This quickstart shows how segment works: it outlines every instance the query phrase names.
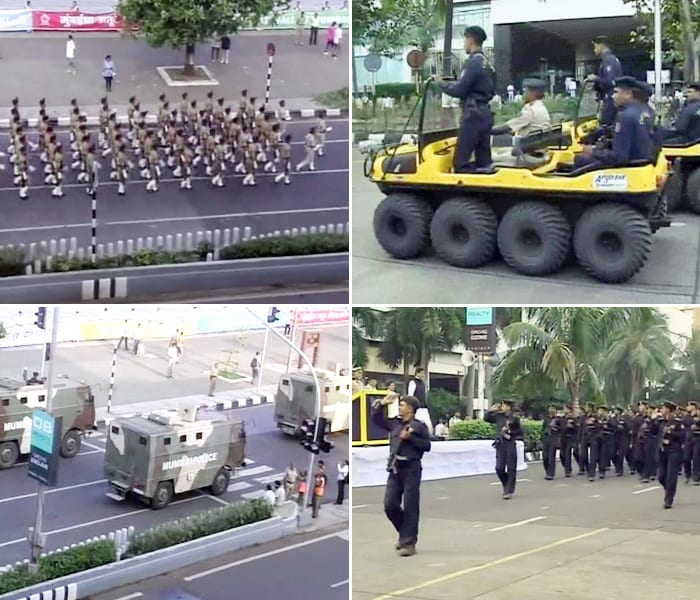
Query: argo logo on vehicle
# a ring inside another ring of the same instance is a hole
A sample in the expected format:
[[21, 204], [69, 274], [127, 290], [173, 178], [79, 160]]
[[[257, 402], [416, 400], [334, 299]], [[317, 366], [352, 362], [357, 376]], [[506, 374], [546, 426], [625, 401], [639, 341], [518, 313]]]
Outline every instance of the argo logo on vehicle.
[[608, 190], [623, 191], [628, 189], [628, 180], [627, 175], [621, 174], [596, 174], [593, 178], [593, 185], [594, 189]]

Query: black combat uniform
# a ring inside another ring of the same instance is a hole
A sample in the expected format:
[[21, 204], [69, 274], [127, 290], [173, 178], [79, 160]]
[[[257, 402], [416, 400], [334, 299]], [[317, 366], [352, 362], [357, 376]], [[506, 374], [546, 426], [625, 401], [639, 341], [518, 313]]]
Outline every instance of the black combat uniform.
[[[480, 49], [470, 54], [457, 81], [452, 83], [442, 82], [441, 86], [443, 93], [453, 97], [459, 98], [462, 111], [461, 125], [459, 130], [454, 158], [454, 172], [464, 172], [489, 167], [492, 162], [490, 141], [491, 131], [494, 123], [489, 104], [494, 95], [494, 71], [489, 61]], [[481, 27], [470, 27], [465, 30], [465, 37], [471, 37], [481, 45], [486, 38], [486, 34]], [[475, 164], [470, 163], [471, 154], [475, 153]]]
[[609, 415], [607, 406], [603, 406], [598, 409], [602, 412], [599, 417], [600, 429], [600, 436], [598, 460], [598, 467], [600, 479], [604, 479], [608, 470], [613, 462], [614, 452], [614, 436], [616, 424], [613, 418]]
[[617, 406], [616, 410], [618, 414], [614, 418], [613, 453], [613, 457], [616, 475], [619, 477], [624, 474], [624, 464], [625, 458], [629, 456], [632, 423], [630, 418], [623, 414], [623, 409]]
[[[384, 406], [378, 404], [373, 407], [372, 417], [375, 424], [389, 432], [390, 436], [390, 455], [387, 467], [389, 473], [384, 500], [385, 513], [399, 535], [397, 550], [407, 547], [414, 548], [417, 543], [420, 501], [420, 487], [422, 471], [422, 455], [431, 449], [430, 435], [426, 425], [414, 418], [407, 422], [398, 417], [387, 418], [384, 412]], [[415, 412], [419, 403], [414, 397], [406, 396], [402, 401], [411, 403]], [[410, 433], [408, 440], [402, 440], [399, 436], [406, 428]]]
[[566, 477], [570, 477], [572, 469], [572, 451], [578, 460], [579, 453], [577, 445], [578, 443], [578, 429], [577, 420], [570, 408], [567, 407], [568, 412], [563, 419], [560, 454]]
[[[599, 121], [602, 126], [611, 125], [615, 122], [616, 112], [615, 104], [613, 98], [614, 89], [616, 80], [623, 75], [622, 68], [619, 60], [608, 47], [601, 54], [601, 63], [599, 68], [598, 77], [593, 87], [596, 91], [601, 102], [601, 112]], [[608, 38], [604, 36], [599, 36], [594, 39], [594, 43], [608, 43]]]
[[641, 474], [641, 482], [646, 483], [655, 478], [657, 466], [658, 428], [653, 430], [653, 420], [649, 414], [655, 408], [649, 405], [647, 414], [643, 418], [640, 430], [640, 434], [643, 456], [643, 468]]
[[690, 482], [692, 475], [692, 440], [691, 429], [693, 422], [693, 415], [694, 403], [688, 402], [686, 407], [687, 413], [681, 417], [685, 433], [685, 437], [683, 443], [682, 465], [685, 476], [685, 482], [686, 484]]
[[[677, 118], [673, 127], [665, 131], [664, 136], [664, 141], [668, 143], [685, 143], [700, 140], [700, 99], [695, 99], [689, 101], [681, 110]], [[688, 87], [696, 90], [700, 90], [700, 83], [692, 83]]]
[[543, 464], [545, 471], [545, 479], [551, 480], [555, 477], [556, 467], [556, 451], [561, 448], [561, 438], [563, 426], [563, 419], [557, 415], [554, 407], [550, 407], [548, 417], [543, 420], [542, 428], [543, 450]]
[[696, 410], [694, 414], [692, 415], [690, 424], [688, 428], [688, 441], [689, 451], [691, 458], [691, 474], [693, 485], [700, 485], [700, 415], [697, 411], [697, 405], [694, 404]]
[[510, 499], [514, 493], [516, 484], [517, 455], [516, 448], [516, 441], [524, 438], [519, 418], [512, 411], [512, 401], [503, 401], [508, 407], [507, 412], [492, 409], [487, 412], [484, 418], [486, 422], [495, 423], [499, 435], [493, 444], [496, 450], [496, 473], [503, 486], [503, 499]]
[[[661, 417], [654, 419], [651, 432], [660, 434], [659, 457], [659, 481], [664, 488], [664, 508], [669, 509], [673, 503], [677, 486], [678, 472], [682, 456], [682, 446], [685, 434], [681, 419], [670, 414], [667, 418]], [[663, 406], [673, 412], [676, 408], [676, 404], [666, 401]]]
[[632, 442], [633, 446], [632, 450], [634, 463], [634, 472], [638, 473], [641, 480], [643, 478], [644, 464], [644, 450], [642, 426], [645, 420], [647, 408], [645, 404], [640, 404], [640, 405], [633, 418], [632, 423]]

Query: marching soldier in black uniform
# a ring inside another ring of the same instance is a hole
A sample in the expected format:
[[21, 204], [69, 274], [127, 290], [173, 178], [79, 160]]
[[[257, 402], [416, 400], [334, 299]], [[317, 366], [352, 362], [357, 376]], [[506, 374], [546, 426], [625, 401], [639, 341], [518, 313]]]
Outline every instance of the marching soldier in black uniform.
[[623, 408], [619, 406], [615, 408], [616, 414], [614, 418], [614, 423], [615, 429], [613, 437], [613, 453], [616, 476], [621, 477], [624, 473], [624, 462], [628, 454], [631, 443], [631, 420], [624, 412]]
[[562, 432], [563, 428], [562, 417], [557, 414], [557, 408], [553, 405], [548, 406], [548, 415], [543, 421], [542, 428], [543, 450], [543, 464], [545, 471], [545, 479], [550, 480], [554, 479], [556, 470], [556, 451], [560, 449]]
[[692, 442], [691, 429], [696, 408], [695, 402], [689, 401], [686, 405], [684, 413], [681, 417], [684, 429], [686, 435], [683, 444], [682, 451], [683, 449], [682, 465], [685, 476], [685, 482], [687, 485], [690, 481], [692, 476]]
[[644, 449], [642, 439], [642, 426], [646, 417], [647, 407], [647, 402], [640, 402], [637, 410], [632, 418], [632, 452], [634, 464], [634, 469], [632, 469], [632, 474], [637, 473], [641, 480], [644, 468]]
[[498, 436], [494, 442], [496, 450], [496, 473], [503, 486], [503, 500], [511, 499], [515, 491], [517, 462], [516, 441], [523, 439], [523, 433], [520, 422], [519, 417], [514, 414], [513, 409], [514, 402], [510, 400], [506, 400], [496, 404], [483, 416], [486, 422], [494, 423], [498, 431]]
[[567, 405], [565, 414], [563, 420], [560, 454], [565, 473], [565, 477], [570, 477], [572, 470], [572, 453], [578, 458], [578, 429], [577, 420], [575, 416], [571, 405]]
[[602, 126], [610, 126], [614, 124], [616, 116], [616, 109], [613, 97], [614, 86], [618, 78], [622, 77], [623, 74], [621, 65], [618, 59], [611, 50], [609, 39], [605, 36], [599, 36], [593, 39], [594, 50], [595, 54], [601, 58], [601, 63], [599, 69], [598, 75], [592, 75], [588, 78], [595, 82], [594, 86], [599, 98], [602, 102], [600, 119], [599, 121]]
[[656, 410], [653, 415], [652, 434], [660, 433], [661, 442], [659, 448], [659, 481], [664, 488], [664, 509], [672, 508], [677, 486], [678, 472], [682, 457], [682, 446], [685, 434], [681, 419], [673, 414], [677, 406], [671, 402], [664, 402], [660, 415]]
[[640, 432], [643, 454], [643, 468], [641, 480], [642, 483], [647, 483], [651, 480], [655, 480], [657, 467], [658, 429], [653, 429], [653, 415], [658, 413], [655, 406], [649, 404], [646, 408], [646, 414], [642, 421]]
[[[457, 81], [452, 83], [442, 82], [440, 76], [435, 79], [440, 82], [443, 93], [460, 99], [462, 118], [454, 158], [454, 172], [459, 173], [489, 167], [492, 163], [490, 142], [491, 132], [494, 123], [489, 104], [494, 95], [494, 71], [489, 61], [483, 53], [482, 45], [487, 36], [482, 27], [472, 26], [465, 29], [465, 49], [469, 56]], [[475, 164], [470, 163], [472, 152], [475, 156]]]
[[697, 486], [700, 485], [700, 411], [696, 402], [692, 401], [687, 404], [692, 406], [690, 423], [688, 429], [688, 443], [691, 459], [691, 474], [693, 485]]
[[613, 463], [614, 453], [614, 441], [613, 437], [616, 429], [616, 421], [610, 416], [608, 407], [604, 405], [599, 408], [599, 419], [601, 426], [601, 440], [599, 460], [599, 471], [600, 479], [604, 479], [608, 470]]
[[420, 500], [420, 487], [422, 471], [421, 461], [424, 453], [430, 451], [431, 447], [430, 435], [424, 423], [415, 419], [415, 412], [418, 406], [418, 400], [411, 396], [403, 396], [399, 402], [399, 416], [391, 419], [387, 418], [384, 411], [384, 406], [392, 402], [393, 398], [389, 395], [373, 404], [372, 417], [375, 424], [390, 433], [390, 454], [387, 465], [388, 478], [384, 501], [384, 511], [399, 535], [396, 549], [401, 557], [415, 554], [418, 535]]
[[596, 470], [598, 464], [600, 451], [601, 439], [600, 425], [598, 417], [592, 404], [587, 404], [582, 426], [582, 454], [587, 467], [587, 473], [589, 481], [594, 481]]

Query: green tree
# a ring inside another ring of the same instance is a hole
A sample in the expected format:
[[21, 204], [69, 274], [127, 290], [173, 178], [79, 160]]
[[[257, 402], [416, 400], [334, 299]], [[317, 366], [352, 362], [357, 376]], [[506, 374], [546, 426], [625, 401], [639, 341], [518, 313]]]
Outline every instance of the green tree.
[[218, 34], [234, 34], [245, 27], [255, 27], [261, 22], [262, 18], [273, 15], [275, 10], [286, 8], [288, 4], [286, 0], [119, 0], [117, 9], [124, 19], [124, 30], [130, 32], [135, 25], [152, 47], [170, 46], [175, 49], [185, 49], [184, 75], [194, 75], [194, 57], [196, 44], [206, 42]]
[[700, 332], [694, 331], [686, 346], [678, 353], [676, 358], [679, 368], [668, 375], [668, 385], [673, 391], [677, 400], [684, 403], [690, 400], [700, 400]]
[[0, 322], [0, 339], [6, 337], [6, 331], [2, 322]]
[[352, 315], [353, 322], [352, 333], [352, 355], [353, 367], [357, 366], [365, 368], [368, 362], [368, 351], [369, 345], [368, 338], [380, 337], [382, 329], [381, 313], [369, 308], [352, 308]]

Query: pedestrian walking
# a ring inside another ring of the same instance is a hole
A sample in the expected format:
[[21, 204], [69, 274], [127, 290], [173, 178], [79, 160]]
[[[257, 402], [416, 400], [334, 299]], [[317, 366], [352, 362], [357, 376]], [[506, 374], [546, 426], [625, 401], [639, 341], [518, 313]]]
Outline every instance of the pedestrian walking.
[[296, 36], [295, 45], [304, 46], [303, 40], [305, 23], [305, 14], [302, 10], [297, 17], [296, 22]]
[[114, 64], [110, 55], [107, 55], [104, 60], [102, 75], [105, 81], [105, 88], [108, 93], [112, 91], [112, 84], [113, 80], [116, 75]]
[[384, 407], [393, 401], [387, 396], [375, 402], [372, 407], [372, 420], [376, 425], [390, 433], [390, 452], [387, 464], [388, 477], [384, 500], [384, 512], [399, 535], [395, 548], [401, 557], [415, 555], [418, 535], [420, 504], [420, 486], [422, 474], [422, 455], [431, 449], [430, 434], [425, 424], [414, 417], [420, 401], [413, 396], [404, 396], [399, 403], [399, 417], [389, 418], [384, 414]]
[[175, 344], [171, 344], [168, 346], [167, 355], [168, 362], [167, 367], [167, 378], [173, 378], [173, 370], [178, 358], [177, 346]]
[[337, 60], [340, 51], [342, 40], [343, 35], [342, 24], [338, 24], [334, 31], [333, 37], [333, 41], [331, 55], [332, 59]]
[[215, 32], [215, 36], [211, 44], [211, 63], [219, 60], [220, 56], [221, 44], [221, 40]]
[[75, 76], [77, 72], [75, 63], [75, 59], [76, 45], [72, 35], [70, 33], [66, 42], [66, 56], [68, 67], [67, 72], [71, 72]]
[[284, 476], [285, 498], [288, 500], [292, 499], [292, 497], [296, 495], [296, 488], [299, 474], [296, 468], [293, 463], [290, 463], [285, 472]]
[[511, 498], [515, 491], [517, 462], [516, 441], [524, 438], [519, 418], [514, 414], [513, 409], [514, 402], [510, 400], [505, 400], [496, 404], [485, 415], [484, 420], [489, 423], [494, 423], [498, 432], [498, 436], [493, 444], [496, 449], [496, 473], [503, 487], [503, 499], [507, 500]]
[[209, 372], [209, 385], [208, 396], [213, 397], [218, 376], [219, 368], [219, 363], [215, 362]]
[[515, 93], [515, 89], [512, 83], [510, 83], [509, 85], [508, 83], [506, 90], [507, 92], [508, 102], [512, 102], [514, 101]]
[[230, 37], [227, 35], [223, 35], [220, 40], [222, 53], [220, 63], [225, 64], [229, 64], [231, 41]]
[[337, 470], [338, 470], [337, 481], [338, 490], [335, 505], [342, 505], [345, 497], [345, 488], [349, 483], [349, 464], [348, 460], [344, 460], [340, 463], [338, 463]]
[[278, 480], [274, 482], [275, 502], [275, 506], [280, 506], [286, 499], [285, 489], [282, 485], [281, 481]]
[[298, 507], [301, 509], [303, 508], [306, 496], [307, 487], [306, 480], [308, 474], [307, 471], [301, 471], [299, 474], [299, 478], [296, 490]]
[[320, 21], [318, 13], [314, 13], [314, 14], [311, 20], [310, 30], [309, 45], [317, 46], [318, 34], [320, 25]]
[[316, 127], [311, 127], [305, 138], [304, 146], [305, 150], [305, 157], [296, 167], [296, 171], [299, 172], [302, 168], [307, 167], [311, 171], [315, 171], [316, 141]]
[[326, 481], [324, 475], [319, 472], [315, 475], [314, 482], [312, 505], [312, 518], [317, 518], [320, 508], [322, 500], [325, 494], [325, 487]]
[[251, 383], [255, 384], [259, 378], [260, 362], [260, 353], [256, 352], [252, 359], [250, 364], [251, 370]]
[[263, 496], [266, 501], [273, 507], [275, 506], [276, 502], [276, 496], [271, 484], [267, 484], [266, 489]]
[[177, 335], [176, 339], [177, 359], [178, 363], [182, 357], [184, 353], [184, 332], [180, 330]]
[[134, 355], [138, 355], [142, 339], [141, 325], [142, 324], [138, 323], [135, 329], [133, 339], [133, 351]]
[[116, 348], [118, 351], [120, 348], [123, 341], [127, 352], [129, 350], [128, 345], [128, 336], [129, 332], [128, 323], [128, 319], [125, 319], [124, 322], [121, 336]]
[[326, 43], [324, 51], [324, 55], [328, 55], [333, 46], [335, 35], [335, 31], [337, 24], [336, 22], [333, 22], [327, 30], [326, 35]]

